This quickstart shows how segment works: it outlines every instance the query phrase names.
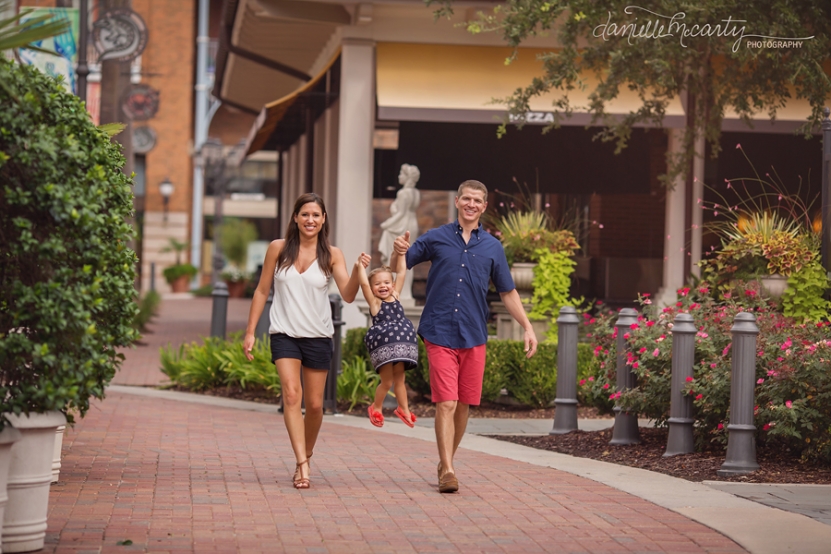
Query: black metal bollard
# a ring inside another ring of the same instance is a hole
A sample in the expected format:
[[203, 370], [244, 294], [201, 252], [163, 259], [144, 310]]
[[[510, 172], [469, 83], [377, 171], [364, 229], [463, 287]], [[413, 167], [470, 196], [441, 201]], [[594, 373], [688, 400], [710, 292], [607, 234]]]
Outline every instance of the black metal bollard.
[[151, 262], [150, 267], [150, 279], [149, 290], [155, 292], [156, 288], [155, 287], [155, 262]]
[[683, 391], [688, 377], [693, 377], [695, 346], [694, 340], [697, 330], [690, 314], [682, 313], [676, 316], [672, 330], [671, 406], [669, 423], [669, 432], [666, 451], [663, 456], [667, 457], [694, 452], [693, 418], [692, 413], [693, 405], [691, 397]]
[[324, 394], [324, 411], [328, 410], [334, 415], [338, 413], [337, 404], [337, 383], [338, 375], [342, 372], [341, 365], [341, 329], [345, 323], [342, 320], [342, 301], [339, 295], [330, 293], [329, 298], [334, 329], [332, 365], [328, 374]]
[[730, 420], [728, 427], [728, 444], [725, 462], [716, 473], [720, 476], [744, 475], [760, 468], [756, 460], [754, 413], [756, 356], [756, 340], [759, 332], [754, 314], [746, 312], [737, 313], [731, 332], [733, 336], [732, 353]]
[[259, 340], [268, 335], [270, 326], [270, 311], [273, 300], [273, 291], [270, 291], [262, 312], [255, 329], [255, 338]]
[[226, 335], [227, 314], [228, 300], [229, 296], [226, 283], [219, 281], [214, 286], [212, 293], [211, 337], [219, 337], [224, 339]]
[[[615, 326], [617, 330], [616, 355], [616, 391], [621, 392], [634, 386], [634, 376], [626, 362], [626, 353], [627, 345], [624, 336], [630, 329], [631, 325], [637, 322], [637, 311], [631, 308], [623, 308], [620, 312]], [[617, 401], [614, 408], [615, 416], [611, 445], [628, 445], [640, 443], [638, 423], [637, 416], [624, 411]]]
[[577, 420], [577, 400], [576, 396], [577, 366], [577, 339], [579, 319], [574, 308], [570, 306], [565, 306], [560, 309], [560, 314], [557, 320], [558, 328], [557, 381], [557, 395], [554, 402], [556, 407], [553, 427], [549, 434], [553, 435], [569, 433], [578, 429]]

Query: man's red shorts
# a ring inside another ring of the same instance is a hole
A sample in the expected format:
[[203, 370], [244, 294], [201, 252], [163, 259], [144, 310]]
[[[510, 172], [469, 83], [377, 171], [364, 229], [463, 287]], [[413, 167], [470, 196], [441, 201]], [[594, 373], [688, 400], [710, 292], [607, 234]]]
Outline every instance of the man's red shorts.
[[471, 405], [480, 405], [481, 396], [486, 355], [486, 346], [482, 344], [472, 348], [456, 349], [439, 346], [424, 339], [429, 365], [430, 382], [433, 402], [456, 401]]

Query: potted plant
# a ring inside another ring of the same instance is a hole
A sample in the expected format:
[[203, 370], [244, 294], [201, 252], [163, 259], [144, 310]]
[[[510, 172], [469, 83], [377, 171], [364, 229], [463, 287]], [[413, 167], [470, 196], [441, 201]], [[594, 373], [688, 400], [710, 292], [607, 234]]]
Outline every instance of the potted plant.
[[189, 263], [181, 263], [181, 255], [188, 249], [188, 243], [179, 241], [174, 238], [169, 238], [169, 245], [160, 250], [161, 253], [175, 252], [175, 264], [164, 269], [163, 274], [166, 280], [171, 287], [173, 293], [178, 293], [187, 292], [190, 287], [190, 282], [197, 272], [197, 268]]
[[813, 260], [817, 239], [814, 234], [800, 229], [798, 224], [774, 212], [764, 211], [747, 215], [741, 214], [734, 223], [730, 223], [723, 230], [722, 248], [710, 258], [702, 263], [705, 275], [709, 281], [723, 289], [738, 281], [745, 282], [757, 281], [770, 298], [779, 299], [787, 287], [788, 277], [799, 271]]
[[244, 296], [245, 286], [249, 275], [234, 265], [229, 265], [220, 275], [221, 280], [225, 282], [228, 288], [228, 293], [230, 298], [241, 298]]
[[0, 232], [4, 238], [0, 243], [0, 380], [0, 430], [12, 425], [23, 436], [11, 449], [12, 458], [8, 481], [8, 500], [2, 537], [4, 552], [28, 551], [43, 548], [55, 441], [57, 427], [77, 415], [82, 418], [90, 406], [90, 398], [100, 398], [122, 360], [117, 349], [132, 343], [137, 333], [130, 325], [136, 312], [134, 283], [136, 255], [128, 246], [134, 235], [129, 219], [134, 208], [130, 179], [121, 172], [125, 160], [105, 130], [95, 127], [80, 100], [66, 91], [60, 81], [42, 74], [33, 67], [11, 63], [0, 56], [0, 126], [6, 131], [0, 135]]
[[221, 227], [220, 244], [224, 255], [231, 264], [221, 273], [220, 278], [225, 281], [228, 286], [229, 296], [233, 298], [241, 298], [244, 294], [246, 282], [248, 275], [243, 268], [247, 266], [247, 254], [248, 244], [257, 239], [257, 229], [251, 222], [236, 218], [228, 218], [223, 223]]
[[495, 221], [495, 235], [501, 240], [518, 291], [531, 291], [539, 250], [555, 252], [563, 252], [572, 257], [579, 247], [573, 233], [566, 229], [550, 230], [548, 217], [544, 212], [530, 211], [510, 212]]

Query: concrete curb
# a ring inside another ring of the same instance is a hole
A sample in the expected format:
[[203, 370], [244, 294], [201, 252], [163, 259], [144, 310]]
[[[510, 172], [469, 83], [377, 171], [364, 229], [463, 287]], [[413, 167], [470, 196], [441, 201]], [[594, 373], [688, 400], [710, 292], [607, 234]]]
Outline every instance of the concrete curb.
[[[479, 436], [467, 434], [460, 446], [470, 450], [563, 471], [599, 482], [678, 513], [715, 530], [730, 538], [753, 554], [778, 554], [790, 552], [805, 554], [826, 554], [831, 544], [831, 527], [805, 516], [770, 507], [711, 488], [703, 483], [696, 483], [644, 470], [583, 458], [578, 458]], [[147, 388], [111, 385], [107, 391], [266, 413], [278, 413], [277, 406], [196, 394]], [[389, 424], [379, 429], [371, 425], [367, 418], [352, 416], [325, 416], [325, 420], [329, 423], [435, 442], [435, 436], [432, 429], [422, 427], [408, 428], [404, 424], [389, 420]]]

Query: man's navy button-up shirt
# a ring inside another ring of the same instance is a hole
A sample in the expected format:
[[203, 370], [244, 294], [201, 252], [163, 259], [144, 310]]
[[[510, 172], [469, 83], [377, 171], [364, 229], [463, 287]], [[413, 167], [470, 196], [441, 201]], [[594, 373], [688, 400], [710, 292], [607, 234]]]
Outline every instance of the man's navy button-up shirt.
[[481, 225], [472, 231], [469, 242], [465, 243], [461, 226], [454, 222], [428, 231], [417, 239], [409, 248], [406, 255], [407, 268], [411, 268], [424, 261], [433, 262], [428, 274], [426, 290], [426, 302], [418, 327], [418, 334], [432, 343], [453, 349], [470, 348], [487, 343], [487, 320], [489, 311], [486, 297], [491, 279], [499, 293], [509, 292], [515, 288], [501, 242], [484, 230]]

